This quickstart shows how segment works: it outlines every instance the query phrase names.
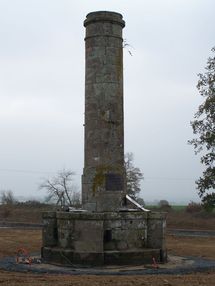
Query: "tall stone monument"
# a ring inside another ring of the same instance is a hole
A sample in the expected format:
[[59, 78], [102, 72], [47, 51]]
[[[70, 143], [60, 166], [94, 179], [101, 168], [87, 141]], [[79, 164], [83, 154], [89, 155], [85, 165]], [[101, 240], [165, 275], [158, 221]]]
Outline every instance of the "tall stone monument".
[[121, 14], [113, 12], [102, 12], [89, 13], [84, 22], [86, 29], [85, 45], [86, 50], [85, 99], [85, 151], [84, 172], [82, 178], [82, 196], [84, 208], [91, 211], [115, 211], [122, 206], [126, 191], [125, 186], [124, 153], [124, 135], [123, 112], [123, 48], [122, 29], [125, 25]]
[[86, 30], [85, 44], [86, 48], [85, 106], [85, 154], [84, 169], [82, 179], [82, 193], [83, 205], [81, 209], [67, 211], [47, 212], [43, 213], [43, 238], [42, 257], [46, 262], [73, 265], [137, 264], [152, 263], [153, 259], [159, 262], [166, 262], [165, 233], [165, 213], [154, 213], [146, 210], [126, 195], [124, 160], [123, 94], [123, 49], [122, 30], [125, 24], [120, 13], [100, 11], [88, 14], [84, 23]]

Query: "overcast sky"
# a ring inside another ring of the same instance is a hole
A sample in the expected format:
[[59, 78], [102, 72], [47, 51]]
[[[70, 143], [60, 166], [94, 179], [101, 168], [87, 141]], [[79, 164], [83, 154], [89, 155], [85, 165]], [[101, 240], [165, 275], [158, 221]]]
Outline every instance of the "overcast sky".
[[109, 10], [121, 13], [126, 23], [123, 33], [132, 55], [124, 48], [125, 151], [134, 152], [135, 164], [143, 171], [145, 179], [142, 184], [142, 196], [146, 201], [165, 199], [179, 202], [183, 201], [198, 200], [195, 188], [195, 181], [202, 172], [199, 156], [195, 156], [192, 147], [187, 144], [187, 140], [193, 137], [190, 121], [202, 100], [196, 88], [198, 72], [203, 72], [211, 49], [214, 45], [215, 27], [215, 0], [209, 0], [123, 0], [111, 1], [97, 0], [74, 1], [68, 0], [0, 0], [0, 190], [11, 189], [16, 196], [41, 197], [46, 193], [38, 189], [41, 178], [51, 176], [63, 168], [69, 168], [76, 173], [75, 182], [81, 190], [81, 177], [83, 164], [84, 78], [84, 42], [85, 30], [83, 22], [87, 13], [99, 10]]

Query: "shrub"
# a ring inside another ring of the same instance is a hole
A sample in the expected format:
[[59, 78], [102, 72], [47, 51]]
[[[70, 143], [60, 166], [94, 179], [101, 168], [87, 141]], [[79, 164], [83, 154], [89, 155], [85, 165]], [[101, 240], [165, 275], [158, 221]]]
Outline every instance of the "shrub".
[[143, 198], [139, 197], [138, 197], [135, 199], [137, 203], [138, 203], [142, 206], [145, 206], [145, 203]]
[[172, 208], [168, 201], [166, 200], [160, 200], [158, 204], [158, 208], [159, 206], [160, 210], [165, 211], [167, 212], [171, 210]]
[[18, 207], [33, 208], [42, 208], [48, 206], [49, 204], [42, 202], [41, 202], [37, 200], [27, 200], [29, 201], [19, 202], [17, 204]]
[[187, 206], [185, 210], [187, 211], [185, 212], [192, 213], [196, 213], [201, 211], [202, 209], [202, 205], [199, 203], [198, 203], [191, 201]]
[[7, 205], [3, 205], [1, 213], [3, 219], [7, 219], [12, 213], [12, 211], [11, 206]]

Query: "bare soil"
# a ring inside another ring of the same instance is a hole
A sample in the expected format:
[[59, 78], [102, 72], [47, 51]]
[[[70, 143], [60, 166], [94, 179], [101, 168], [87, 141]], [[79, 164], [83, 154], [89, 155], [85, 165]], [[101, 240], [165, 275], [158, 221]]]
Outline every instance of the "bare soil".
[[1, 257], [10, 256], [15, 256], [18, 249], [23, 248], [29, 251], [30, 253], [39, 252], [42, 244], [42, 230], [37, 230], [19, 229], [21, 230], [2, 228], [4, 229], [0, 229], [0, 259]]
[[215, 279], [215, 273], [198, 273], [190, 275], [179, 275], [175, 276], [165, 275], [155, 275], [133, 276], [96, 276], [90, 275], [82, 276], [60, 275], [40, 275], [17, 273], [9, 273], [4, 271], [0, 271], [0, 284], [3, 285], [13, 286], [17, 285], [24, 286], [33, 286], [31, 285], [40, 286], [105, 286], [144, 286], [163, 286], [167, 285], [182, 286], [195, 286], [199, 285], [204, 286], [213, 286]]

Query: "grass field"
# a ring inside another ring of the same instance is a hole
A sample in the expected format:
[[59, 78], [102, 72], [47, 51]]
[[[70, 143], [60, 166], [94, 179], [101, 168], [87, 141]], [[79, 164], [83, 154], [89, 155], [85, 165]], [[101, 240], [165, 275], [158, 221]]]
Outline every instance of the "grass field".
[[[173, 211], [180, 211], [180, 212], [185, 210], [186, 209], [186, 205], [171, 205], [172, 212]], [[145, 209], [156, 210], [160, 210], [160, 207], [156, 205], [149, 205], [145, 206], [147, 208]]]

